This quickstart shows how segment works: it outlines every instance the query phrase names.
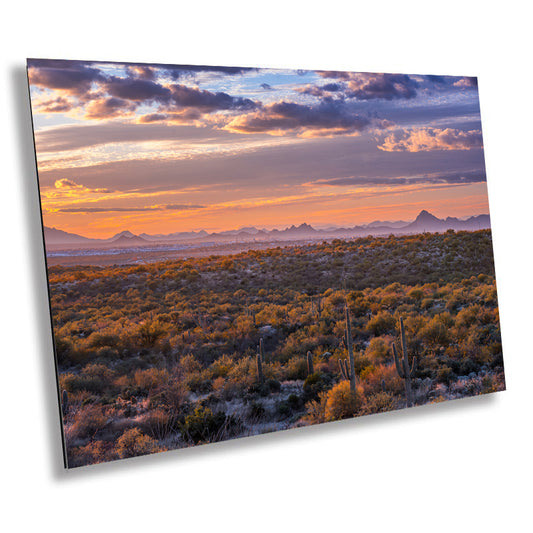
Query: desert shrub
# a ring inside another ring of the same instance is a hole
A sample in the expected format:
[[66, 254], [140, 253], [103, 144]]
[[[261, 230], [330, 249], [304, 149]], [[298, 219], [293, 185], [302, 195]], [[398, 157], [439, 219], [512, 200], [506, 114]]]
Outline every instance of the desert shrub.
[[91, 393], [101, 393], [104, 391], [106, 384], [100, 378], [88, 376], [82, 374], [64, 373], [59, 376], [60, 387], [70, 393], [74, 393], [84, 391]]
[[326, 388], [327, 382], [320, 373], [316, 372], [310, 375], [304, 380], [303, 388], [306, 399], [314, 399], [314, 400], [318, 399], [318, 394]]
[[302, 403], [301, 397], [295, 394], [290, 394], [287, 399], [287, 401], [291, 409], [298, 409]]
[[146, 393], [153, 389], [155, 389], [162, 385], [168, 381], [168, 371], [165, 369], [150, 368], [145, 370], [138, 370], [135, 372], [133, 381], [135, 385]]
[[283, 401], [278, 403], [277, 407], [277, 411], [281, 416], [286, 417], [290, 415], [291, 413], [291, 409], [289, 404], [287, 401]]
[[185, 374], [188, 374], [196, 372], [200, 372], [202, 368], [201, 367], [200, 363], [196, 360], [192, 354], [189, 354], [183, 357], [182, 357], [179, 363], [179, 366]]
[[312, 400], [306, 404], [306, 413], [302, 419], [305, 422], [312, 424], [317, 424], [322, 423], [326, 421], [326, 406], [328, 398], [328, 393], [324, 391], [318, 394], [318, 400]]
[[195, 409], [193, 413], [186, 416], [184, 421], [180, 426], [183, 438], [195, 444], [202, 442], [210, 442], [215, 440], [219, 440], [223, 429], [227, 422], [225, 414], [221, 412], [214, 414], [211, 409], [199, 406]]
[[456, 318], [455, 323], [457, 327], [463, 327], [468, 328], [477, 322], [481, 311], [479, 305], [471, 305], [460, 310], [457, 314]]
[[424, 293], [423, 289], [419, 288], [413, 288], [408, 292], [408, 296], [412, 299], [418, 302], [423, 299]]
[[212, 387], [213, 391], [218, 392], [222, 392], [224, 389], [226, 381], [223, 377], [218, 377], [213, 380]]
[[94, 438], [98, 431], [102, 430], [106, 425], [109, 419], [103, 406], [95, 404], [91, 404], [78, 409], [74, 415], [73, 421], [71, 425], [68, 429], [68, 435], [77, 438]]
[[498, 386], [497, 382], [492, 376], [487, 374], [482, 377], [481, 381], [482, 389], [482, 393], [484, 394], [498, 391], [500, 389]]
[[116, 455], [121, 458], [127, 458], [154, 453], [167, 450], [166, 448], [158, 444], [157, 441], [149, 436], [142, 433], [139, 428], [133, 428], [125, 431], [118, 439], [115, 448]]
[[87, 339], [87, 344], [88, 348], [116, 347], [118, 343], [118, 338], [116, 335], [106, 334], [102, 334], [97, 332], [93, 332]]
[[149, 396], [149, 408], [162, 407], [175, 412], [179, 411], [185, 401], [187, 394], [187, 387], [182, 381], [176, 378], [173, 378], [163, 384], [155, 390], [150, 391]]
[[249, 394], [258, 394], [262, 396], [266, 396], [272, 393], [279, 392], [281, 388], [281, 385], [279, 381], [271, 379], [267, 379], [263, 384], [257, 381], [251, 384], [248, 389]]
[[96, 440], [98, 441], [90, 442], [84, 446], [73, 447], [68, 449], [68, 463], [69, 467], [73, 467], [100, 463], [110, 461], [116, 459], [113, 443], [108, 441]]
[[362, 409], [362, 414], [371, 414], [385, 412], [395, 410], [398, 406], [396, 398], [392, 393], [388, 392], [379, 392], [368, 397], [367, 397]]
[[419, 336], [426, 344], [432, 347], [436, 346], [447, 345], [449, 342], [449, 331], [448, 329], [440, 318], [440, 314], [431, 319], [427, 325], [420, 331]]
[[400, 394], [404, 389], [403, 380], [398, 375], [394, 365], [385, 365], [381, 364], [373, 367], [365, 371], [365, 376], [362, 380], [361, 384], [364, 389], [365, 394], [370, 395], [375, 394], [382, 391], [382, 382], [384, 382], [386, 390], [394, 394]]
[[367, 347], [365, 352], [365, 356], [373, 362], [384, 362], [391, 359], [391, 338], [375, 337], [370, 340], [368, 347]]
[[438, 382], [448, 385], [457, 378], [456, 377], [456, 376], [451, 368], [447, 366], [445, 366], [440, 368], [437, 372], [436, 378]]
[[459, 369], [459, 374], [465, 376], [469, 375], [473, 372], [477, 372], [479, 369], [479, 365], [469, 357], [467, 356], [462, 358], [460, 362]]
[[366, 330], [375, 336], [379, 336], [395, 332], [396, 322], [394, 318], [390, 313], [386, 312], [380, 312], [375, 316], [370, 319], [366, 325]]
[[262, 418], [263, 418], [266, 412], [266, 411], [262, 403], [258, 402], [252, 402], [250, 405], [248, 412], [248, 419], [251, 421], [257, 421]]
[[266, 385], [267, 385], [271, 393], [276, 393], [280, 392], [281, 388], [281, 384], [278, 380], [274, 379], [267, 379], [266, 381]]
[[115, 374], [109, 367], [104, 364], [100, 363], [92, 363], [86, 365], [80, 373], [90, 378], [97, 378], [103, 381], [108, 382], [112, 380]]
[[157, 321], [152, 322], [147, 321], [139, 326], [136, 334], [139, 342], [141, 346], [148, 348], [153, 347], [162, 336], [166, 334], [166, 329], [165, 325]]
[[214, 361], [210, 366], [211, 378], [215, 379], [219, 377], [227, 377], [233, 365], [233, 360], [228, 356], [223, 354], [223, 356]]
[[248, 357], [244, 357], [235, 363], [228, 375], [228, 380], [230, 384], [234, 386], [239, 390], [244, 390], [250, 386], [256, 379], [257, 371], [255, 358]]
[[147, 412], [138, 422], [140, 430], [144, 433], [156, 439], [161, 440], [176, 432], [178, 425], [178, 420], [176, 415], [172, 415], [160, 408], [156, 409], [153, 409]]
[[432, 307], [434, 302], [432, 298], [423, 298], [420, 304], [422, 309], [428, 309]]
[[356, 396], [350, 391], [350, 383], [347, 381], [342, 381], [333, 387], [327, 394], [327, 399], [325, 407], [325, 417], [326, 421], [339, 420], [355, 416], [362, 403], [361, 392], [360, 390]]
[[67, 339], [63, 338], [58, 335], [55, 335], [54, 343], [55, 347], [55, 352], [57, 356], [58, 362], [61, 365], [65, 365], [70, 361], [73, 350], [71, 343]]
[[213, 383], [209, 376], [208, 372], [206, 369], [205, 371], [192, 373], [187, 376], [186, 383], [187, 388], [192, 391], [199, 394], [204, 394], [213, 391]]
[[307, 361], [302, 357], [297, 356], [290, 359], [287, 364], [286, 375], [286, 379], [291, 380], [302, 380], [306, 378], [307, 372]]

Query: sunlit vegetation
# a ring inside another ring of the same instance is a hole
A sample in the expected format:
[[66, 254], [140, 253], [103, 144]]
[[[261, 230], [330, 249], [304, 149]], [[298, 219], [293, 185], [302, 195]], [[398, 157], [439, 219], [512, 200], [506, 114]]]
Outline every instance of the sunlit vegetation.
[[[392, 345], [401, 346], [400, 322], [403, 318], [408, 359], [417, 358], [411, 381], [414, 406], [502, 390], [505, 386], [490, 231], [449, 233], [401, 237], [369, 238], [245, 252], [235, 255], [160, 262], [131, 266], [95, 267], [50, 267], [49, 275], [60, 388], [67, 391], [68, 403], [64, 420], [69, 466], [77, 466], [311, 424], [394, 410], [407, 407], [405, 384], [394, 363]], [[354, 393], [340, 372], [339, 360], [347, 359], [345, 305], [349, 311], [357, 387]], [[263, 351], [257, 355], [261, 338]]]

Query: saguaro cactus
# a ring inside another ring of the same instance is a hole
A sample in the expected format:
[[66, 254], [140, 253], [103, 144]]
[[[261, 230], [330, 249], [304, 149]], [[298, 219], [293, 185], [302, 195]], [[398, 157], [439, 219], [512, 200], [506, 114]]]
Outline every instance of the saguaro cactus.
[[68, 414], [69, 409], [68, 394], [65, 388], [62, 392], [62, 402], [61, 400], [62, 410], [63, 415], [65, 418]]
[[398, 375], [404, 380], [407, 404], [408, 408], [413, 405], [413, 401], [411, 383], [411, 379], [414, 373], [416, 366], [416, 356], [413, 357], [411, 366], [409, 366], [405, 333], [403, 318], [400, 316], [400, 329], [402, 349], [402, 359], [399, 358], [395, 343], [392, 344], [394, 360]]
[[349, 361], [345, 359], [343, 360], [339, 360], [340, 370], [341, 368], [341, 374], [345, 379], [350, 381], [350, 387], [351, 391], [355, 396], [356, 392], [355, 363], [353, 349], [353, 343], [352, 338], [350, 316], [348, 306], [347, 304], [345, 307], [345, 319], [346, 323], [345, 340], [347, 346], [349, 357]]
[[313, 359], [312, 354], [309, 350], [307, 353], [307, 361], [308, 371], [308, 375], [310, 375], [314, 373]]
[[261, 354], [259, 353], [257, 353], [257, 369], [258, 381], [262, 384], [264, 381], [263, 373], [262, 368], [262, 363]]
[[262, 362], [266, 361], [265, 360], [264, 353], [263, 339], [261, 337], [260, 340], [258, 348], [258, 352], [261, 358]]
[[315, 298], [311, 297], [311, 313], [312, 315], [316, 315], [317, 323], [320, 321], [321, 315], [323, 309], [322, 300], [319, 296], [317, 296], [315, 301]]

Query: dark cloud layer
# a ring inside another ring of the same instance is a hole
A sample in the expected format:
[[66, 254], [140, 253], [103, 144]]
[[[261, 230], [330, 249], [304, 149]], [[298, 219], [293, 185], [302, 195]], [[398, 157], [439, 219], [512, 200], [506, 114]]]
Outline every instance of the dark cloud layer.
[[347, 134], [358, 132], [370, 125], [370, 120], [366, 117], [355, 113], [341, 100], [326, 100], [315, 106], [304, 105], [285, 101], [268, 105], [258, 112], [238, 117], [227, 126], [228, 130], [243, 133], [257, 133], [282, 134], [286, 132], [299, 132], [303, 130], [319, 135], [324, 135], [340, 133]]
[[328, 78], [341, 80], [346, 83], [347, 89], [344, 95], [349, 98], [356, 98], [360, 100], [383, 99], [387, 100], [398, 99], [410, 99], [415, 97], [417, 93], [416, 90], [419, 85], [416, 80], [407, 75], [401, 74], [371, 73], [358, 73], [334, 71], [319, 71], [318, 73], [324, 78]]
[[62, 66], [53, 66], [31, 67], [28, 72], [29, 78], [31, 85], [44, 88], [63, 90], [74, 95], [82, 95], [90, 91], [93, 83], [104, 79], [99, 69], [77, 63], [66, 68]]
[[233, 97], [226, 93], [222, 92], [213, 92], [206, 90], [176, 84], [171, 87], [171, 98], [172, 104], [182, 107], [188, 107], [203, 108], [209, 110], [218, 110], [237, 109], [252, 110], [258, 108], [259, 104], [247, 98]]
[[133, 78], [122, 78], [113, 76], [108, 78], [101, 86], [109, 95], [138, 102], [147, 102], [151, 101], [166, 102], [170, 101], [171, 93], [169, 89], [159, 84], [149, 80]]
[[486, 182], [486, 174], [484, 170], [480, 170], [457, 172], [442, 172], [420, 176], [384, 177], [355, 176], [316, 180], [306, 185], [325, 186], [366, 186], [389, 185], [398, 185], [421, 184], [425, 183], [430, 184], [461, 184]]

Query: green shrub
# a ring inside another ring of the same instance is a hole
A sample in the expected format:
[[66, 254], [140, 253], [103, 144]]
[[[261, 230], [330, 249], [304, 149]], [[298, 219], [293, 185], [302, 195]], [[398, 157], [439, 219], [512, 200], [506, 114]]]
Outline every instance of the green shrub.
[[437, 374], [436, 378], [438, 382], [444, 383], [448, 385], [457, 378], [456, 377], [456, 376], [451, 368], [447, 366], [445, 366], [440, 368], [437, 372]]
[[195, 409], [193, 414], [186, 416], [184, 421], [180, 426], [183, 438], [195, 444], [202, 442], [209, 442], [219, 440], [223, 429], [227, 422], [225, 414], [220, 412], [213, 414], [211, 409], [199, 406]]
[[303, 388], [306, 399], [311, 400], [315, 400], [318, 398], [318, 394], [326, 388], [327, 383], [320, 373], [316, 372], [310, 375], [304, 380]]

